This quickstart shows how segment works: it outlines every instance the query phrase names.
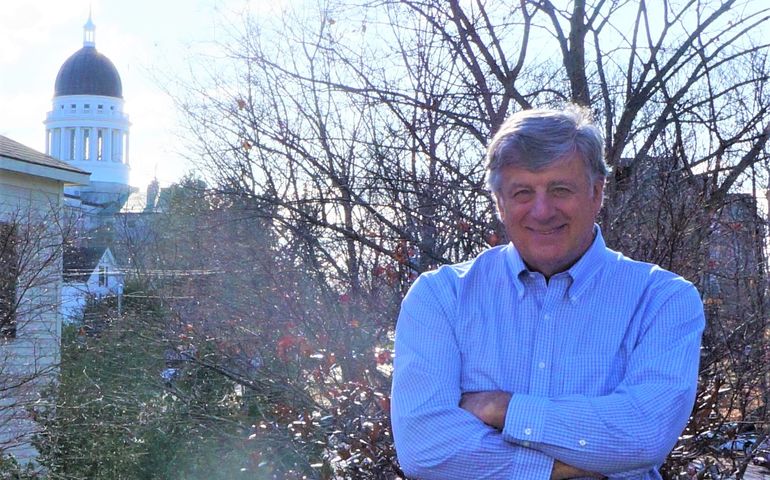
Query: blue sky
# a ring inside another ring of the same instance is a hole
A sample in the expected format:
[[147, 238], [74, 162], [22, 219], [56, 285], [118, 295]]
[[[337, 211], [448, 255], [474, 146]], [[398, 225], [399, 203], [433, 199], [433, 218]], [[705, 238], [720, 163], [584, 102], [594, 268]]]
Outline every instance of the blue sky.
[[184, 146], [173, 134], [179, 123], [171, 101], [158, 85], [154, 77], [168, 75], [185, 78], [188, 58], [213, 47], [223, 15], [246, 8], [257, 9], [273, 8], [280, 3], [273, 0], [130, 0], [3, 0], [0, 15], [0, 133], [33, 148], [44, 151], [45, 128], [42, 122], [50, 109], [55, 78], [62, 63], [73, 53], [82, 47], [84, 26], [91, 8], [96, 31], [96, 48], [112, 60], [121, 75], [126, 110], [131, 122], [131, 185], [144, 188], [156, 174], [161, 184], [172, 183], [191, 168], [183, 158]]

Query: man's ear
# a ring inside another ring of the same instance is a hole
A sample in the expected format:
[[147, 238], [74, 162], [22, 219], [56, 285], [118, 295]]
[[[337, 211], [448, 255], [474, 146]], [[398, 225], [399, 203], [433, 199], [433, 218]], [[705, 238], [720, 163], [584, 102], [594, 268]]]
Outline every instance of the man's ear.
[[595, 215], [600, 211], [603, 204], [604, 197], [603, 192], [605, 184], [605, 178], [601, 177], [593, 182], [593, 198], [595, 202]]
[[495, 201], [496, 211], [498, 218], [501, 222], [505, 215], [504, 210], [504, 202], [501, 200], [499, 195], [495, 193], [493, 193], [494, 201]]

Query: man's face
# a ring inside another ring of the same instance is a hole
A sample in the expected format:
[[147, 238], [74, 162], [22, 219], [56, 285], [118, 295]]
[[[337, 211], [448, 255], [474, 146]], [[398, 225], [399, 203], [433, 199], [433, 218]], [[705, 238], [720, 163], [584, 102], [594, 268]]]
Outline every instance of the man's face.
[[548, 277], [567, 269], [575, 263], [591, 245], [593, 238], [593, 226], [602, 203], [603, 183], [601, 179], [590, 182], [585, 164], [577, 154], [535, 172], [515, 166], [503, 167], [500, 172], [501, 188], [496, 196], [497, 208], [509, 237], [530, 269], [540, 272]]

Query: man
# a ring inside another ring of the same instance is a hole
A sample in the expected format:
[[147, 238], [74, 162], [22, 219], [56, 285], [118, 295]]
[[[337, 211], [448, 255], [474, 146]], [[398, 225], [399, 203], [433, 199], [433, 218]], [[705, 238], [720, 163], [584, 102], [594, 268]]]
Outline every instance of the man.
[[603, 159], [603, 138], [585, 110], [573, 105], [561, 111], [532, 110], [515, 113], [493, 138], [487, 153], [487, 182], [512, 243], [489, 249], [470, 261], [421, 275], [404, 299], [397, 327], [392, 398], [392, 424], [399, 461], [407, 476], [430, 479], [550, 479], [577, 478], [660, 479], [659, 469], [687, 422], [695, 398], [701, 333], [705, 323], [699, 294], [689, 282], [654, 265], [634, 261], [606, 248], [597, 219], [608, 169]]

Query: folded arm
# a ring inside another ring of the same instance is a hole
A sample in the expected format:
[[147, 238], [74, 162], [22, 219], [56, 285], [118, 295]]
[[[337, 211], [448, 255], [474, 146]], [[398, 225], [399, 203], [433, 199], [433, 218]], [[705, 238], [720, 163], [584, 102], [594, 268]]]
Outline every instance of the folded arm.
[[434, 298], [422, 279], [417, 282], [404, 302], [396, 331], [396, 350], [392, 392], [392, 423], [395, 443], [401, 467], [408, 476], [426, 479], [483, 479], [526, 478], [530, 479], [571, 478], [582, 472], [571, 470], [547, 454], [505, 440], [500, 430], [484, 424], [470, 412], [460, 408], [461, 356], [452, 330], [447, 319], [451, 312], [447, 312]]
[[568, 395], [551, 398], [501, 392], [474, 392], [463, 395], [462, 406], [488, 425], [501, 430], [506, 441], [516, 445], [524, 444], [556, 459], [583, 470], [600, 472], [613, 478], [632, 476], [661, 464], [676, 442], [688, 419], [695, 396], [701, 334], [704, 324], [702, 308], [696, 290], [689, 288], [668, 297], [659, 307], [648, 313], [652, 318], [634, 350], [623, 381], [613, 392], [604, 396]]
[[[461, 400], [460, 407], [469, 412], [475, 416], [484, 423], [489, 426], [500, 430], [504, 427], [507, 408], [511, 398], [511, 394], [503, 391], [487, 391], [485, 392], [467, 392], [462, 395]], [[602, 474], [594, 473], [574, 467], [556, 460], [553, 465], [553, 469], [551, 475], [551, 480], [555, 480], [577, 478], [605, 478]]]

